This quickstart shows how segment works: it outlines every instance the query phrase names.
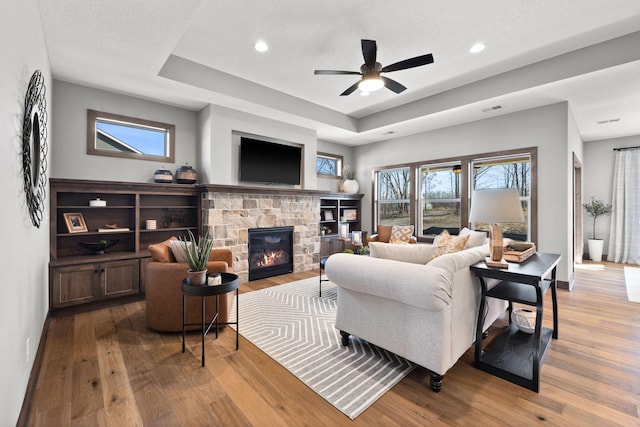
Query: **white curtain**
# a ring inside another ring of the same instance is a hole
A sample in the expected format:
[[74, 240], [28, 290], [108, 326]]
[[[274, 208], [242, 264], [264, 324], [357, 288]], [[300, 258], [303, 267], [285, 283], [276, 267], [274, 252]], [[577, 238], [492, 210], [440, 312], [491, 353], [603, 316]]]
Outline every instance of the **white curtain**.
[[619, 263], [640, 264], [640, 149], [616, 150], [612, 195], [613, 212], [612, 212], [607, 260]]

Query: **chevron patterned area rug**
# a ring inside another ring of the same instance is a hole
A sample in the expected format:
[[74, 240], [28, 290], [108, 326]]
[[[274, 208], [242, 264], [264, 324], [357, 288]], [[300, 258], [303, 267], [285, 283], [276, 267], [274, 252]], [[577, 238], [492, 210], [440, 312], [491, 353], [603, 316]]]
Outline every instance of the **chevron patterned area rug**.
[[[323, 297], [318, 297], [318, 278], [311, 278], [265, 289], [241, 294], [239, 298], [240, 334], [284, 367], [314, 391], [353, 420], [415, 368], [413, 363], [352, 336], [348, 347], [342, 347], [339, 331], [334, 328], [337, 300], [337, 287], [329, 282], [323, 282]], [[235, 306], [231, 311], [235, 321]]]

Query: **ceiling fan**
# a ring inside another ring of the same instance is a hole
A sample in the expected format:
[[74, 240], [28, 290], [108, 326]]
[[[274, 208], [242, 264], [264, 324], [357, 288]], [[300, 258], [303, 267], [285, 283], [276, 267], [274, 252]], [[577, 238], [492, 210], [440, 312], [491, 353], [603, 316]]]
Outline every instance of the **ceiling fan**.
[[351, 94], [357, 89], [368, 92], [371, 92], [382, 88], [383, 86], [398, 94], [407, 89], [406, 87], [396, 81], [380, 75], [381, 73], [397, 71], [416, 67], [429, 64], [434, 62], [433, 55], [429, 54], [419, 56], [400, 61], [384, 67], [377, 61], [377, 48], [376, 41], [363, 39], [362, 38], [361, 43], [364, 60], [364, 64], [360, 68], [360, 72], [354, 71], [328, 70], [315, 70], [313, 74], [320, 75], [361, 75], [362, 79], [351, 86], [339, 95], [344, 96]]

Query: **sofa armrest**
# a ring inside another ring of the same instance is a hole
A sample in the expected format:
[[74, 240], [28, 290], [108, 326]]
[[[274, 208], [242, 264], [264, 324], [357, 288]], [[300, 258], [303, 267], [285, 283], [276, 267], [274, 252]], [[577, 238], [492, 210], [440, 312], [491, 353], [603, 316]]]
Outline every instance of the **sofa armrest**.
[[227, 272], [232, 271], [233, 263], [233, 254], [231, 249], [225, 248], [217, 248], [212, 250], [209, 258], [210, 262], [213, 261], [221, 261], [227, 263], [228, 270], [224, 270], [223, 272]]

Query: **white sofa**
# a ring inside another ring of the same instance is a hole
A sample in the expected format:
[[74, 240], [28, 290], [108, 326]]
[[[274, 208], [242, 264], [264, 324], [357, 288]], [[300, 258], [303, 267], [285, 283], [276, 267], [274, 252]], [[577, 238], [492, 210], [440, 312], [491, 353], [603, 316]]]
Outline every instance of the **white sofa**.
[[[488, 246], [484, 245], [442, 255], [431, 260], [435, 248], [431, 245], [396, 245], [384, 243], [370, 243], [371, 257], [340, 253], [331, 255], [326, 263], [325, 270], [327, 277], [338, 286], [338, 303], [335, 327], [341, 331], [343, 345], [348, 345], [351, 334], [405, 358], [427, 369], [431, 375], [431, 386], [434, 391], [441, 391], [443, 376], [474, 343], [480, 294], [480, 286], [477, 278], [471, 273], [469, 266], [485, 259], [488, 254]], [[488, 308], [483, 326], [484, 331], [500, 316], [505, 313], [507, 302], [488, 298]], [[487, 286], [492, 287], [496, 282], [489, 282]]]

